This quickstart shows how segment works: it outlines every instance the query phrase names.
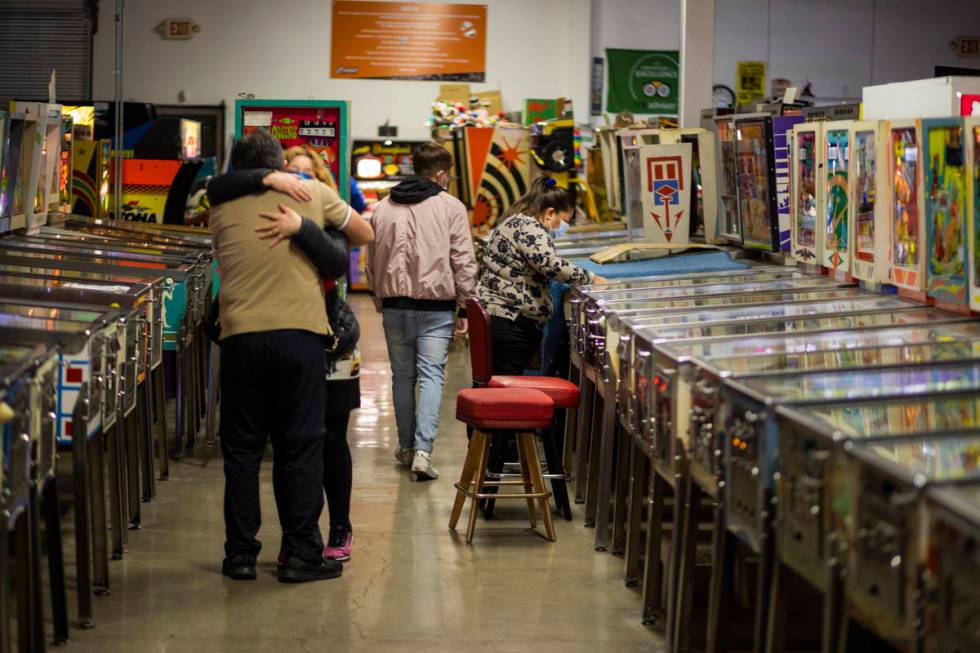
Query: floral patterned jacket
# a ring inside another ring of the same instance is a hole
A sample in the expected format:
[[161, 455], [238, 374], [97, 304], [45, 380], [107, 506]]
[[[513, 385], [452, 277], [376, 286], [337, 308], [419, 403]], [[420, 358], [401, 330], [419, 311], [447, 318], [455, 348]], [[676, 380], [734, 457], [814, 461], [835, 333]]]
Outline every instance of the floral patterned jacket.
[[553, 312], [549, 281], [554, 280], [576, 285], [591, 283], [593, 275], [557, 255], [551, 234], [537, 219], [524, 213], [509, 217], [495, 227], [482, 259], [482, 270], [476, 293], [491, 316], [498, 316], [513, 320], [522, 315], [539, 323], [549, 320]]

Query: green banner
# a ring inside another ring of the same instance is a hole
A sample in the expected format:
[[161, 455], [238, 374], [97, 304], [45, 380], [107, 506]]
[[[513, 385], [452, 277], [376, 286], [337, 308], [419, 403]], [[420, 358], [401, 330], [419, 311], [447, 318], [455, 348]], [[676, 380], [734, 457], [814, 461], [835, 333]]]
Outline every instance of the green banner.
[[640, 114], [679, 115], [679, 51], [647, 51], [641, 50], [607, 49], [606, 54], [608, 65], [608, 84], [607, 111], [614, 113], [625, 111]]

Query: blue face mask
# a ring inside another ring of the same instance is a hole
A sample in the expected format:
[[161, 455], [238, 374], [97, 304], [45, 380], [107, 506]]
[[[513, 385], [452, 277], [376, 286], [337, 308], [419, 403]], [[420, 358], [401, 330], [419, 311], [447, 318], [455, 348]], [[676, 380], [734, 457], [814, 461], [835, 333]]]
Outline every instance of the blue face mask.
[[293, 174], [305, 180], [312, 180], [315, 178], [308, 173], [304, 172], [296, 171], [289, 171]]
[[561, 220], [559, 227], [556, 229], [552, 229], [551, 232], [552, 237], [556, 239], [559, 238], [567, 233], [570, 226], [567, 222]]

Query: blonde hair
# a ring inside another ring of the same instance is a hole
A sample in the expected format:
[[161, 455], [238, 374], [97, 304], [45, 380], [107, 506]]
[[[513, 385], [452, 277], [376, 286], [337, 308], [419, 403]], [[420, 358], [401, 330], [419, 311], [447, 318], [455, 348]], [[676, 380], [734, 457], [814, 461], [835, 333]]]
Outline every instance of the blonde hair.
[[287, 149], [284, 154], [287, 164], [297, 157], [302, 156], [309, 158], [312, 162], [315, 177], [320, 181], [326, 184], [334, 190], [339, 192], [337, 184], [327, 165], [320, 154], [308, 146], [304, 145], [296, 145]]

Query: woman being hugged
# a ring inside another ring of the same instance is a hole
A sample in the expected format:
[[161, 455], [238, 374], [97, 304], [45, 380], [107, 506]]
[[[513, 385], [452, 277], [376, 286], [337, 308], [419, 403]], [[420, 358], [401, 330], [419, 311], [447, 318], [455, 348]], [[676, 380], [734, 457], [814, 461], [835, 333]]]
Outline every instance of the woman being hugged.
[[605, 279], [574, 265], [556, 253], [553, 237], [564, 232], [575, 207], [572, 195], [549, 177], [540, 177], [533, 182], [528, 193], [515, 203], [504, 219], [495, 228], [482, 258], [482, 271], [476, 292], [492, 319], [492, 344], [494, 355], [494, 374], [520, 375], [538, 350], [544, 324], [549, 320], [554, 310], [549, 285], [551, 280], [577, 285], [605, 283]]

